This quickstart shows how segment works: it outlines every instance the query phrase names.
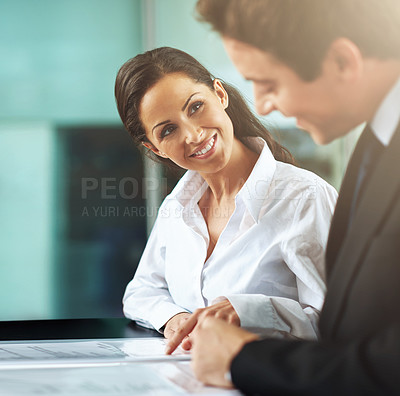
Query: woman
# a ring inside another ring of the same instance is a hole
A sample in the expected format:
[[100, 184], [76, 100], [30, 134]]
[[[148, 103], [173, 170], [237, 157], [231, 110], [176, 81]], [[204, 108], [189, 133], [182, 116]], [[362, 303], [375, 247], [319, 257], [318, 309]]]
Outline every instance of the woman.
[[128, 285], [123, 299], [125, 315], [143, 325], [163, 332], [166, 338], [171, 338], [197, 308], [205, 308], [206, 312], [265, 335], [316, 339], [317, 335], [316, 324], [324, 297], [324, 250], [337, 192], [316, 174], [294, 167], [291, 154], [276, 142], [248, 108], [241, 96], [233, 87], [215, 78], [191, 56], [176, 49], [164, 47], [141, 54], [125, 63], [118, 73], [115, 89], [118, 111], [126, 128], [136, 142], [159, 160], [188, 170], [171, 193], [164, 201], [133, 280]]

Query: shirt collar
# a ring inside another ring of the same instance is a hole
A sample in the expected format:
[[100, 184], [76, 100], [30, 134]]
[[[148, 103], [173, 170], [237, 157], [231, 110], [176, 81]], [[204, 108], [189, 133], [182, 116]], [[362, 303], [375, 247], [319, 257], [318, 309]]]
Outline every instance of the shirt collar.
[[178, 184], [172, 193], [170, 197], [177, 200], [178, 203], [184, 208], [190, 208], [197, 204], [201, 197], [207, 189], [208, 185], [198, 172], [192, 170], [188, 170], [180, 180]]
[[376, 136], [383, 145], [387, 146], [389, 143], [395, 132], [400, 119], [400, 77], [386, 96], [372, 119], [370, 126]]
[[[236, 197], [236, 199], [241, 199], [249, 212], [256, 223], [258, 222], [259, 214], [271, 184], [276, 168], [276, 162], [266, 142], [261, 137], [248, 137], [247, 141], [251, 148], [256, 152], [260, 152], [259, 157], [248, 178]], [[188, 209], [196, 205], [206, 190], [208, 185], [197, 171], [188, 170], [179, 182], [174, 193], [171, 194], [171, 198], [175, 198], [181, 206]]]
[[242, 199], [247, 209], [256, 223], [258, 222], [260, 212], [271, 185], [276, 168], [276, 161], [271, 152], [266, 142], [260, 137], [252, 137], [247, 140], [256, 153], [262, 151], [250, 175], [236, 197], [238, 199]]

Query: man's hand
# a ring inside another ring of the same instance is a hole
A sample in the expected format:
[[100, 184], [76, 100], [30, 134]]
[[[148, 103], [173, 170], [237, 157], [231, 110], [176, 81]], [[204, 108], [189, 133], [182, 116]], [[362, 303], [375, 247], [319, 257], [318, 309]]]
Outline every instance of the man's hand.
[[238, 326], [240, 326], [240, 320], [229, 300], [224, 300], [206, 308], [198, 309], [185, 320], [180, 328], [176, 329], [172, 338], [168, 337], [169, 341], [166, 350], [166, 354], [171, 354], [182, 342], [182, 348], [186, 350], [191, 349], [191, 342], [189, 335], [198, 323], [200, 323], [206, 318], [213, 317], [221, 319], [231, 324]]
[[197, 378], [204, 383], [210, 385], [231, 388], [233, 387], [232, 382], [226, 378], [226, 373], [230, 372], [231, 363], [234, 358], [240, 351], [246, 343], [257, 340], [258, 336], [218, 319], [212, 318], [206, 318], [196, 326], [191, 335], [191, 340], [193, 345], [191, 350], [192, 360], [191, 364], [194, 372]]
[[178, 330], [183, 327], [185, 323], [191, 315], [192, 314], [185, 312], [181, 312], [183, 313], [179, 313], [174, 316], [166, 323], [164, 331], [164, 337], [168, 339], [171, 339]]

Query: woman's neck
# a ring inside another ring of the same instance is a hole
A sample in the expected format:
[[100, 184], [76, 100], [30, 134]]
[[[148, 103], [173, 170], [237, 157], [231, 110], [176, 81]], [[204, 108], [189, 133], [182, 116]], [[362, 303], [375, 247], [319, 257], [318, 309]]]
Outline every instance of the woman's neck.
[[229, 199], [234, 198], [249, 177], [254, 166], [258, 159], [259, 155], [251, 150], [237, 139], [234, 140], [231, 157], [228, 163], [221, 171], [212, 174], [206, 173], [201, 175], [207, 183], [215, 200], [219, 202]]

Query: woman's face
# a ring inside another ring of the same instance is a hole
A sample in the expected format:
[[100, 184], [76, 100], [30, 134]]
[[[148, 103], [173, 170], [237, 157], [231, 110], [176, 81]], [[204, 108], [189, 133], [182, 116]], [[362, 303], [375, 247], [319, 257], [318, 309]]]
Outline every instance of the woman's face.
[[143, 144], [161, 157], [168, 158], [181, 167], [187, 169], [195, 170], [201, 173], [214, 173], [224, 168], [228, 162], [232, 152], [234, 138], [232, 122], [225, 111], [228, 105], [228, 95], [219, 80], [214, 80], [214, 91], [210, 90], [206, 85], [197, 83], [183, 73], [173, 73], [165, 76], [146, 92], [140, 104], [140, 117], [150, 143]]

